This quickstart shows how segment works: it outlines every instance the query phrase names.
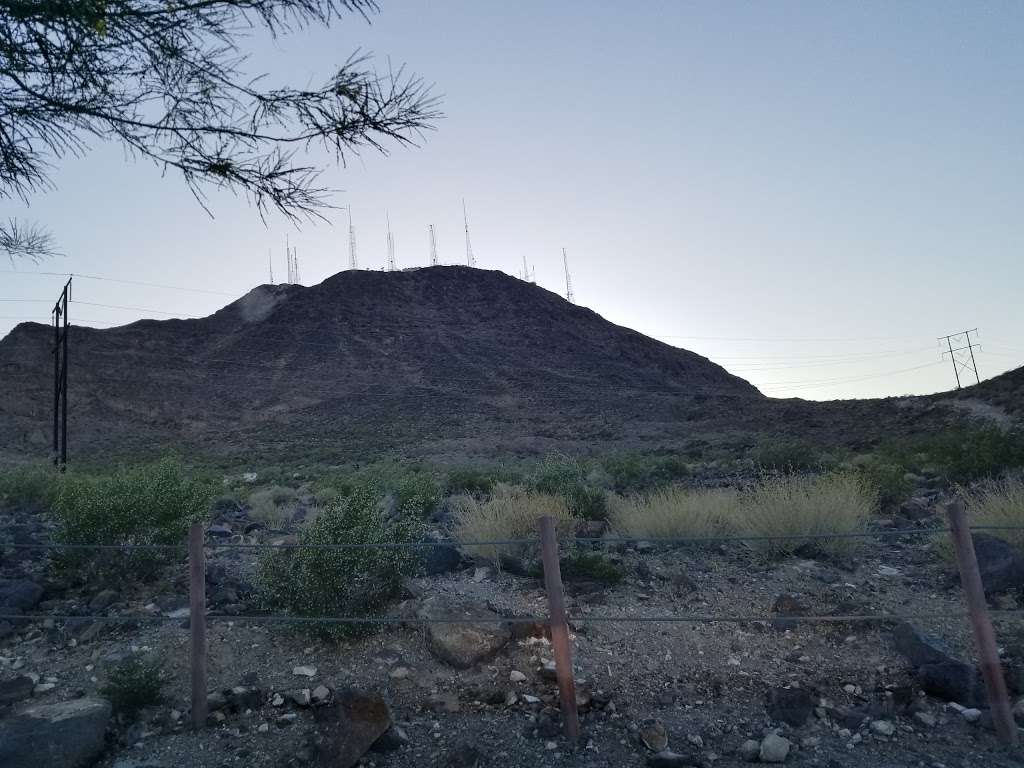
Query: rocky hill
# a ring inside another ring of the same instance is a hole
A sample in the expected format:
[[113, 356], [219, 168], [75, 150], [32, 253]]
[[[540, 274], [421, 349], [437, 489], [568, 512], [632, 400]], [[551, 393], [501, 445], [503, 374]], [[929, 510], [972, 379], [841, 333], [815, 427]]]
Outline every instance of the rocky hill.
[[[887, 429], [918, 429], [937, 423], [953, 412], [930, 401], [863, 401], [834, 408], [802, 401], [773, 401], [710, 360], [619, 326], [544, 289], [497, 272], [458, 267], [437, 267], [399, 272], [347, 271], [314, 286], [262, 285], [207, 318], [187, 320], [145, 320], [112, 329], [73, 328], [70, 355], [70, 438], [74, 451], [110, 456], [160, 452], [170, 447], [220, 456], [355, 460], [390, 452], [454, 461], [468, 457], [532, 455], [555, 449], [576, 451], [684, 448], [718, 441], [751, 442], [759, 434], [795, 434], [829, 442], [868, 442]], [[1, 452], [9, 457], [46, 456], [52, 405], [52, 361], [48, 326], [25, 322], [0, 341], [0, 373], [5, 389], [0, 408]]]

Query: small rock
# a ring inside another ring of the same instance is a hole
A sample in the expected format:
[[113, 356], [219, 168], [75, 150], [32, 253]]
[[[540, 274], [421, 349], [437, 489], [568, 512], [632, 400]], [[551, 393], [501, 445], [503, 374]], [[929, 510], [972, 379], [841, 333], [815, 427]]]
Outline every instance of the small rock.
[[269, 724], [264, 722], [259, 725], [257, 729], [258, 733], [265, 733], [269, 731]]
[[527, 681], [527, 676], [523, 673], [517, 670], [512, 670], [509, 675], [509, 680], [514, 683], [519, 683]]
[[483, 606], [446, 599], [435, 598], [423, 606], [418, 613], [420, 618], [479, 618], [479, 622], [455, 623], [432, 623], [427, 626], [428, 647], [441, 660], [458, 669], [467, 669], [493, 656], [511, 640], [511, 632], [507, 626], [493, 619], [498, 618], [496, 613]]
[[23, 675], [0, 682], [0, 706], [16, 703], [28, 698], [32, 695], [35, 682], [31, 677]]
[[647, 719], [640, 724], [639, 731], [639, 736], [644, 745], [653, 752], [658, 753], [665, 751], [668, 745], [668, 736], [664, 725], [661, 721], [654, 719]]
[[808, 720], [817, 702], [810, 692], [802, 688], [774, 688], [768, 692], [766, 704], [766, 711], [773, 720], [786, 723], [792, 727], [800, 727]]
[[462, 743], [449, 753], [444, 764], [447, 768], [476, 768], [480, 765], [481, 759], [481, 754], [476, 747], [468, 743]]
[[310, 689], [300, 689], [289, 693], [289, 697], [295, 705], [304, 708], [310, 706], [311, 702], [311, 693]]
[[648, 758], [647, 765], [651, 768], [679, 768], [695, 766], [700, 766], [701, 764], [693, 754], [678, 754], [667, 749]]
[[890, 721], [886, 720], [875, 720], [870, 723], [869, 729], [873, 734], [884, 737], [890, 737], [894, 735], [896, 729], [894, 724]]
[[335, 694], [334, 703], [329, 706], [320, 707], [315, 710], [318, 727], [318, 741], [321, 765], [337, 768], [352, 768], [377, 740], [381, 738], [392, 726], [391, 714], [386, 704], [380, 696], [348, 689], [339, 689]]
[[317, 668], [313, 666], [297, 666], [293, 668], [292, 674], [296, 676], [302, 676], [310, 678], [315, 677], [317, 673]]
[[118, 601], [119, 595], [116, 591], [109, 589], [105, 589], [95, 595], [89, 603], [89, 610], [96, 612], [101, 611]]
[[959, 714], [969, 723], [977, 723], [981, 718], [982, 714], [981, 710], [974, 708], [965, 708]]
[[919, 711], [914, 713], [913, 717], [916, 722], [924, 727], [931, 728], [935, 727], [937, 721], [933, 714], [923, 711]]
[[392, 725], [384, 734], [373, 743], [371, 750], [378, 753], [387, 753], [396, 751], [410, 743], [410, 739], [406, 732], [400, 727], [396, 725]]
[[781, 763], [785, 762], [791, 747], [791, 741], [775, 734], [770, 734], [763, 739], [760, 745], [759, 758], [761, 762], [770, 763]]
[[741, 745], [739, 749], [739, 754], [742, 760], [746, 762], [755, 762], [759, 759], [761, 746], [760, 742], [756, 740], [746, 740]]
[[404, 666], [397, 666], [389, 672], [389, 678], [396, 680], [401, 680], [406, 679], [410, 676], [411, 672], [409, 668]]
[[279, 693], [275, 693], [271, 700], [271, 705], [275, 707], [280, 707], [284, 705], [285, 700], [283, 696]]
[[318, 705], [326, 703], [330, 699], [331, 695], [330, 689], [323, 685], [319, 685], [313, 690], [311, 696], [313, 703]]

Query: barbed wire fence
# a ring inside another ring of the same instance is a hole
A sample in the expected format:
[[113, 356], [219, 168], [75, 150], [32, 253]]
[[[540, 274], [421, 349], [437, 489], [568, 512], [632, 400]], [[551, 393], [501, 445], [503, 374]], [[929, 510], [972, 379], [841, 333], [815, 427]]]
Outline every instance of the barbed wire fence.
[[[338, 625], [390, 625], [423, 626], [434, 624], [545, 624], [551, 637], [564, 731], [571, 743], [580, 737], [569, 630], [570, 625], [592, 623], [744, 624], [774, 622], [784, 618], [788, 628], [801, 624], [879, 624], [928, 620], [970, 620], [986, 690], [986, 697], [998, 738], [1007, 745], [1017, 746], [1019, 738], [998, 653], [992, 619], [1024, 619], [1024, 610], [989, 610], [971, 533], [1022, 531], [1024, 526], [968, 526], [963, 504], [955, 500], [944, 507], [951, 526], [867, 531], [796, 534], [677, 537], [563, 537], [560, 542], [553, 517], [541, 517], [538, 522], [539, 537], [477, 541], [432, 540], [428, 541], [326, 544], [262, 543], [207, 541], [204, 523], [191, 526], [186, 544], [85, 544], [54, 542], [0, 544], [0, 549], [59, 551], [143, 551], [188, 553], [191, 704], [191, 721], [195, 731], [204, 728], [207, 718], [207, 625], [218, 621], [325, 626]], [[615, 615], [570, 615], [566, 612], [559, 557], [559, 545], [636, 545], [697, 546], [713, 544], [828, 540], [833, 539], [877, 539], [945, 535], [951, 536], [968, 610], [831, 615], [729, 615], [725, 614]], [[274, 614], [209, 614], [206, 605], [206, 552], [216, 550], [305, 550], [348, 551], [359, 549], [407, 549], [455, 546], [463, 548], [515, 546], [540, 547], [542, 570], [549, 607], [548, 615], [445, 617], [415, 616], [309, 616]], [[182, 622], [184, 617], [159, 614], [110, 615], [100, 614], [44, 614], [0, 613], [0, 620], [16, 622], [86, 620], [111, 623]]]

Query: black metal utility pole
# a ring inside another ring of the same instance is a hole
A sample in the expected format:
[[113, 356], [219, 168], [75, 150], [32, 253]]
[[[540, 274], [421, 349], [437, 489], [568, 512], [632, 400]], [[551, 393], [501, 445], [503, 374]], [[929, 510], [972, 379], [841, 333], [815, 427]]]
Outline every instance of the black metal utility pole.
[[60, 472], [65, 471], [67, 462], [67, 400], [68, 378], [67, 364], [68, 358], [68, 307], [72, 281], [70, 277], [53, 309], [54, 345], [53, 349], [54, 363], [53, 453], [54, 464]]

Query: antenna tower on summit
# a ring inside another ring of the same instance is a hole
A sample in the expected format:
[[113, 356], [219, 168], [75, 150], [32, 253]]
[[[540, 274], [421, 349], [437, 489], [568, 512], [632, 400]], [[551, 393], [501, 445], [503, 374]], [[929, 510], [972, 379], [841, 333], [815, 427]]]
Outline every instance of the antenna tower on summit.
[[297, 248], [293, 247], [292, 250], [293, 274], [293, 282], [297, 284], [301, 282], [300, 274], [299, 269], [299, 262], [297, 256]]
[[295, 282], [294, 277], [294, 272], [292, 258], [292, 252], [290, 247], [288, 234], [286, 232], [286, 283], [291, 284]]
[[268, 256], [269, 278], [270, 284], [274, 285], [273, 269], [272, 258], [272, 249], [268, 249]]
[[430, 266], [437, 266], [439, 263], [437, 250], [436, 235], [434, 225], [430, 223], [429, 228], [430, 259]]
[[463, 199], [465, 237], [467, 265], [470, 267], [475, 267], [476, 263], [471, 244], [468, 222], [468, 217], [466, 211], [465, 199]]
[[563, 263], [565, 272], [566, 292], [566, 298], [570, 303], [574, 303], [574, 296], [567, 259], [566, 250], [563, 246]]
[[387, 250], [387, 271], [396, 271], [397, 267], [395, 255], [395, 244], [393, 235], [390, 228], [390, 221], [389, 216], [386, 212], [387, 228], [387, 234], [386, 238]]
[[351, 207], [349, 206], [348, 211], [349, 225], [348, 229], [349, 243], [349, 269], [352, 270], [358, 269], [358, 265], [356, 251], [356, 243], [354, 230], [352, 222]]

